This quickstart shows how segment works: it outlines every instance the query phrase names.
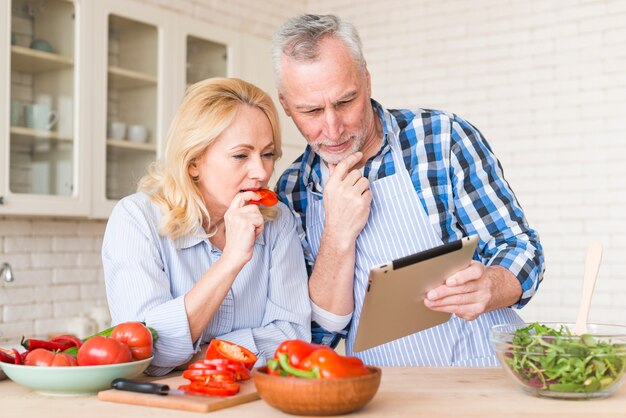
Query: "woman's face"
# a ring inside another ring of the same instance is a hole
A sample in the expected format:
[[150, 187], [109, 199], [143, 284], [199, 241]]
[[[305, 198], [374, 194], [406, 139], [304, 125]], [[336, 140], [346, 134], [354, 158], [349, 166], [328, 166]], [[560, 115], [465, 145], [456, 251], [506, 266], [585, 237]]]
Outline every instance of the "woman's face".
[[257, 108], [243, 104], [238, 107], [237, 113], [231, 125], [218, 136], [203, 155], [194, 161], [189, 168], [190, 176], [199, 177], [198, 184], [206, 206], [212, 217], [222, 217], [237, 194], [243, 191], [254, 190], [267, 187], [268, 182], [273, 171], [275, 148], [272, 129], [269, 120], [262, 111]]

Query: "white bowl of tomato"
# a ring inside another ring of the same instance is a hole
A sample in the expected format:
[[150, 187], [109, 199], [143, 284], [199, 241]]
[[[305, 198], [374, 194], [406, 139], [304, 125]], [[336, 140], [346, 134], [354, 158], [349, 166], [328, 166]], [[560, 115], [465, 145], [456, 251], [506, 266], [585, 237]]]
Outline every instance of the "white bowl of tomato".
[[63, 335], [47, 340], [30, 339], [22, 338], [21, 345], [26, 351], [12, 350], [13, 356], [6, 351], [0, 353], [0, 368], [14, 382], [43, 394], [56, 395], [73, 395], [94, 393], [100, 390], [109, 388], [114, 379], [135, 377], [146, 370], [153, 358], [153, 343], [157, 333], [138, 322], [126, 322], [82, 340], [70, 335]]
[[54, 366], [45, 367], [0, 363], [3, 370], [9, 378], [18, 384], [43, 394], [50, 395], [77, 395], [92, 394], [110, 387], [112, 381], [117, 378], [133, 378], [144, 372], [151, 362], [152, 357], [142, 360], [115, 364], [91, 366], [78, 366], [74, 367]]

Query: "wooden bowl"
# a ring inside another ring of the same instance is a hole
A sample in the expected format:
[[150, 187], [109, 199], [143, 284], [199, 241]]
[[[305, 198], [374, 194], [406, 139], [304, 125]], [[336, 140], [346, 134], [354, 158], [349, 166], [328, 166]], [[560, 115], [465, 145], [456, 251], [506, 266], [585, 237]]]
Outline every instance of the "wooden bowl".
[[369, 375], [334, 379], [315, 379], [291, 378], [266, 374], [266, 366], [255, 369], [253, 376], [254, 382], [261, 398], [273, 407], [290, 414], [301, 415], [327, 416], [345, 414], [359, 409], [366, 405], [375, 395], [379, 387], [382, 373], [379, 367], [367, 366], [371, 372]]

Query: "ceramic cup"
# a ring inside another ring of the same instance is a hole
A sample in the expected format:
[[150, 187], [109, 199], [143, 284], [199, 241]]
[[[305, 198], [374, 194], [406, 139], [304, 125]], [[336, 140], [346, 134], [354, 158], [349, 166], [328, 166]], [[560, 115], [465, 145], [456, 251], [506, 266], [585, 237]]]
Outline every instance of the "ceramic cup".
[[48, 131], [54, 127], [58, 121], [58, 115], [56, 111], [51, 110], [49, 106], [45, 104], [31, 104], [24, 107], [24, 119], [26, 127], [37, 130]]
[[130, 125], [128, 128], [127, 139], [132, 142], [142, 143], [146, 142], [148, 138], [148, 130], [146, 126], [142, 125]]
[[108, 131], [107, 136], [112, 139], [124, 139], [126, 135], [127, 128], [126, 123], [120, 122], [109, 122], [108, 127]]
[[31, 42], [30, 47], [32, 49], [38, 50], [40, 51], [52, 53], [53, 49], [49, 42], [43, 39], [35, 39]]

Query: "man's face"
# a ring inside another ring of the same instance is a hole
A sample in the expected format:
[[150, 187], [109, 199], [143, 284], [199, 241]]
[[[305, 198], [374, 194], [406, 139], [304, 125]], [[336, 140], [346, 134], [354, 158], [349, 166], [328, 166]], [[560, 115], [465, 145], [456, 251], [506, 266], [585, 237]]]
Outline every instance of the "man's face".
[[310, 146], [326, 163], [335, 164], [359, 150], [368, 139], [367, 135], [371, 133], [374, 121], [370, 98], [370, 73], [361, 71], [345, 45], [336, 39], [328, 38], [321, 42], [319, 59], [314, 62], [297, 62], [282, 56], [282, 84], [283, 90], [278, 96], [287, 115], [290, 116]]

